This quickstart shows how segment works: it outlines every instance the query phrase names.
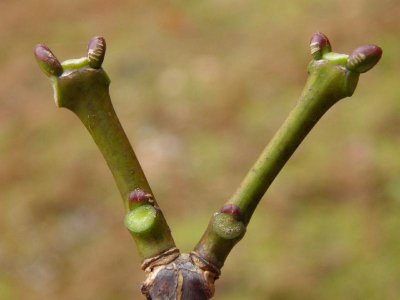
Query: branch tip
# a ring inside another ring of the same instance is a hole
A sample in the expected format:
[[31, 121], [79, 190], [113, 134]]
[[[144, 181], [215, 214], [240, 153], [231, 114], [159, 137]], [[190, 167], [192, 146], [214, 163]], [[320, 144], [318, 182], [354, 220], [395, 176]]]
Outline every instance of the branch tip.
[[91, 67], [96, 69], [100, 69], [102, 64], [104, 60], [106, 49], [106, 43], [104, 38], [100, 36], [96, 36], [92, 38], [88, 44], [87, 55], [89, 64]]
[[47, 76], [59, 76], [62, 74], [63, 70], [61, 64], [54, 54], [52, 52], [46, 45], [42, 44], [39, 44], [34, 47], [34, 55], [37, 62], [40, 67]]
[[374, 67], [379, 61], [382, 55], [382, 49], [376, 45], [369, 44], [356, 48], [349, 56], [347, 62], [347, 68], [358, 73], [364, 73], [368, 71]]
[[310, 40], [310, 49], [312, 57], [316, 60], [320, 60], [321, 59], [323, 54], [333, 51], [329, 40], [326, 35], [318, 31], [313, 34]]

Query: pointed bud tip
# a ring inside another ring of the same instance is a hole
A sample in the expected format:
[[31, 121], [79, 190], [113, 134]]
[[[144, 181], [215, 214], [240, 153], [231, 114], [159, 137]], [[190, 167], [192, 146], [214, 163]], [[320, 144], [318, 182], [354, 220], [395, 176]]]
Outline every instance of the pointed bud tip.
[[310, 40], [310, 46], [311, 54], [315, 60], [317, 60], [321, 59], [323, 54], [332, 51], [332, 48], [329, 39], [322, 33], [318, 31], [313, 34]]
[[104, 60], [106, 49], [106, 43], [104, 38], [100, 36], [94, 36], [90, 41], [88, 45], [87, 53], [89, 65], [94, 68], [98, 69], [102, 67], [101, 66]]
[[62, 74], [63, 70], [60, 62], [59, 61], [47, 46], [42, 44], [39, 44], [34, 47], [34, 55], [38, 64], [46, 75], [49, 76], [58, 76]]
[[225, 204], [220, 210], [219, 212], [221, 213], [225, 213], [233, 216], [237, 219], [240, 220], [242, 217], [242, 213], [239, 207], [233, 204]]
[[382, 50], [379, 46], [375, 45], [368, 44], [357, 48], [349, 55], [347, 62], [347, 69], [360, 73], [364, 73], [368, 71], [374, 67], [379, 61], [382, 55]]

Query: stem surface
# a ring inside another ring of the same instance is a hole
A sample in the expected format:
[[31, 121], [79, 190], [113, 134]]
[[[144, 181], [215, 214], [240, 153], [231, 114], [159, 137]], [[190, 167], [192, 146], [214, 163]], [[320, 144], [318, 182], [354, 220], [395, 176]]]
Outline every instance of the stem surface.
[[331, 52], [331, 46], [329, 40], [322, 34], [318, 32], [311, 38], [311, 53], [314, 58], [309, 65], [308, 70], [309, 75], [304, 89], [296, 105], [246, 176], [236, 191], [220, 210], [213, 216], [207, 229], [194, 251], [202, 257], [220, 269], [223, 265], [226, 258], [233, 247], [243, 237], [245, 229], [242, 234], [234, 237], [227, 237], [216, 230], [216, 223], [221, 215], [230, 215], [235, 222], [226, 223], [224, 226], [234, 232], [241, 224], [246, 227], [259, 202], [275, 178], [300, 144], [322, 116], [339, 100], [352, 95], [357, 85], [360, 74], [372, 68], [380, 59], [382, 52], [380, 48], [374, 45], [367, 45], [356, 49], [350, 56]]
[[[169, 228], [161, 211], [153, 195], [140, 164], [120, 123], [112, 104], [109, 93], [110, 78], [101, 67], [105, 53], [105, 40], [100, 37], [95, 37], [90, 41], [88, 49], [88, 57], [66, 61], [60, 64], [52, 52], [44, 45], [35, 46], [35, 55], [40, 67], [50, 77], [54, 90], [55, 101], [57, 105], [68, 109], [77, 115], [89, 132], [103, 155], [112, 173], [123, 200], [128, 219], [132, 221], [132, 216], [138, 216], [135, 229], [126, 222], [128, 228], [137, 244], [142, 261], [156, 256], [176, 246]], [[140, 212], [141, 207], [148, 207], [150, 212], [145, 219]], [[137, 199], [137, 195], [142, 195], [141, 199]]]

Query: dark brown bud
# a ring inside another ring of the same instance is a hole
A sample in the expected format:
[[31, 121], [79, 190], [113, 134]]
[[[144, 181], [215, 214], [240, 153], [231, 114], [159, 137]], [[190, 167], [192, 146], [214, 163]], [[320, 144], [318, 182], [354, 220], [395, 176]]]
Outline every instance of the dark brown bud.
[[89, 64], [92, 68], [99, 69], [100, 69], [104, 59], [106, 50], [106, 43], [104, 38], [100, 36], [96, 36], [91, 39], [88, 45], [88, 51], [87, 55]]
[[360, 47], [354, 50], [349, 56], [347, 62], [347, 69], [360, 73], [364, 73], [368, 71], [374, 67], [379, 61], [382, 55], [382, 49], [378, 46], [369, 44]]
[[242, 213], [239, 207], [233, 204], [225, 204], [220, 210], [219, 212], [221, 213], [225, 213], [233, 216], [235, 219], [240, 220], [242, 217]]
[[51, 51], [48, 47], [42, 44], [39, 44], [34, 47], [34, 55], [37, 62], [40, 67], [47, 76], [58, 76], [62, 74], [63, 70], [61, 65], [59, 61]]
[[321, 59], [323, 54], [327, 53], [332, 51], [332, 48], [328, 38], [322, 33], [318, 31], [316, 32], [315, 32], [310, 41], [310, 46], [311, 54], [315, 60], [317, 60]]
[[140, 189], [136, 189], [132, 191], [129, 196], [129, 204], [140, 203], [148, 202], [151, 203], [153, 199], [153, 195], [145, 190]]

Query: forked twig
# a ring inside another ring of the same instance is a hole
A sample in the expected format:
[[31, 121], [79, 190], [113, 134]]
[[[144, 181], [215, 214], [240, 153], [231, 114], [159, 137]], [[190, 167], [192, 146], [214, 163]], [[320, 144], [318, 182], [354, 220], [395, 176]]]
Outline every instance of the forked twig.
[[159, 300], [173, 299], [182, 300], [209, 300], [214, 294], [214, 281], [219, 277], [221, 269], [229, 253], [237, 242], [243, 237], [250, 219], [260, 200], [277, 175], [303, 140], [323, 115], [338, 101], [353, 94], [358, 83], [359, 75], [371, 69], [381, 58], [382, 50], [376, 45], [366, 45], [358, 48], [349, 55], [333, 53], [329, 40], [321, 32], [316, 32], [311, 39], [310, 46], [313, 59], [308, 67], [308, 80], [300, 98], [284, 123], [267, 146], [234, 194], [211, 219], [208, 227], [201, 240], [190, 254], [180, 254], [174, 242], [168, 226], [155, 199], [141, 167], [114, 111], [109, 94], [110, 79], [102, 68], [106, 47], [105, 40], [101, 37], [94, 37], [89, 43], [87, 57], [61, 63], [46, 46], [40, 44], [35, 47], [35, 56], [39, 65], [52, 82], [56, 104], [69, 109], [77, 115], [88, 130], [102, 153], [114, 177], [124, 202], [126, 211], [125, 224], [135, 239], [147, 278], [142, 287], [142, 292], [148, 299]]

